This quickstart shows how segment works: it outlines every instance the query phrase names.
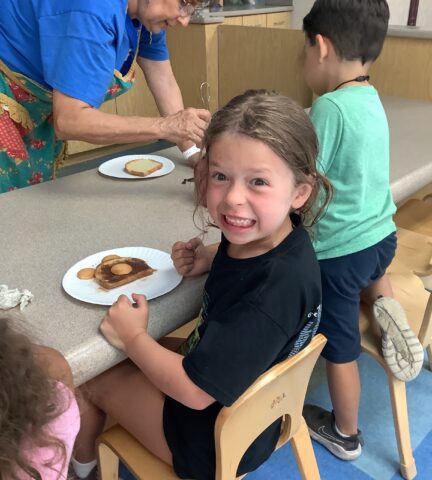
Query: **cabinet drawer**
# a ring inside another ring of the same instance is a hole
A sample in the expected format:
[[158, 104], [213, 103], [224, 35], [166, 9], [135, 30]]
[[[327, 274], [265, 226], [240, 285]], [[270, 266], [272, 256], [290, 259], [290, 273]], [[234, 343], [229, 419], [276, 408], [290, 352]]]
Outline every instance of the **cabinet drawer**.
[[223, 25], [235, 25], [239, 26], [243, 25], [243, 17], [241, 16], [235, 16], [231, 17], [224, 17]]
[[290, 21], [291, 19], [290, 12], [280, 12], [276, 13], [271, 13], [267, 14], [267, 27], [276, 28], [289, 28], [290, 26]]
[[266, 27], [267, 25], [267, 21], [266, 14], [259, 14], [257, 15], [251, 15], [243, 16], [243, 26], [253, 26]]

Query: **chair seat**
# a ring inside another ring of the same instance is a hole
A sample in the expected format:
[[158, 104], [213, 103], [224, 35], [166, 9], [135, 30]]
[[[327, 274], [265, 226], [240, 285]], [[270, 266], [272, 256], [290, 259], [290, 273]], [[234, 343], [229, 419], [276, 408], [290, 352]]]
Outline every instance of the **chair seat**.
[[397, 246], [396, 261], [397, 263], [390, 266], [390, 270], [395, 272], [398, 263], [404, 263], [411, 271], [422, 278], [432, 275], [432, 237], [402, 228], [398, 228], [397, 233]]
[[[140, 480], [146, 480], [162, 479], [167, 480], [179, 480], [179, 478], [174, 472], [173, 468], [155, 456], [141, 445], [135, 438], [119, 425], [115, 425], [103, 433], [103, 443], [102, 448], [106, 445], [120, 457], [125, 465], [132, 473], [136, 474], [140, 471]], [[146, 476], [142, 477], [142, 472], [145, 472]]]
[[395, 223], [400, 227], [414, 231], [426, 235], [432, 236], [432, 203], [418, 199], [410, 199], [398, 209], [394, 217]]

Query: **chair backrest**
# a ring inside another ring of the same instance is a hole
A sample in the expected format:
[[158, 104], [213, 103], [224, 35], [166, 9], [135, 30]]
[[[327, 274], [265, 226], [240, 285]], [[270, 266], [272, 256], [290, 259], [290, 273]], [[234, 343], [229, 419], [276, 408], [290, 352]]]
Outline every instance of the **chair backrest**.
[[295, 355], [276, 365], [258, 378], [231, 407], [223, 407], [218, 416], [215, 427], [216, 463], [216, 480], [228, 480], [235, 479], [238, 466], [242, 457], [252, 442], [269, 426], [279, 418], [283, 417], [284, 421], [278, 447], [287, 442], [296, 432], [300, 425], [305, 396], [310, 377], [315, 364], [326, 342], [325, 336], [318, 334], [312, 340], [309, 345]]

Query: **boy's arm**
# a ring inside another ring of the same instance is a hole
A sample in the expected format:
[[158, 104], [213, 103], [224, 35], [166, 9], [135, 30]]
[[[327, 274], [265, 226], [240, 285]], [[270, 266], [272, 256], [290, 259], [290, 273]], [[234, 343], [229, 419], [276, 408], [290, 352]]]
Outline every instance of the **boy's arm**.
[[337, 105], [329, 99], [324, 97], [320, 97], [314, 103], [310, 112], [310, 117], [317, 134], [319, 147], [319, 153], [317, 163], [318, 170], [323, 174], [326, 175], [331, 166], [339, 148], [342, 139], [343, 125], [343, 117]]

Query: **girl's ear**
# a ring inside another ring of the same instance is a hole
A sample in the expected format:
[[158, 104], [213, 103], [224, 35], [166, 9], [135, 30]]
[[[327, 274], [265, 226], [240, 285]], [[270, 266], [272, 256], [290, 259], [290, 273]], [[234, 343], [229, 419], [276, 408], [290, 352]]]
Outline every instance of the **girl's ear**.
[[327, 57], [329, 53], [329, 44], [327, 38], [323, 37], [321, 34], [317, 34], [315, 38], [316, 44], [318, 46], [319, 56], [319, 62], [322, 63]]
[[307, 183], [302, 183], [296, 187], [297, 191], [296, 195], [293, 200], [291, 206], [294, 209], [300, 209], [307, 201], [312, 193], [313, 187], [311, 184]]

